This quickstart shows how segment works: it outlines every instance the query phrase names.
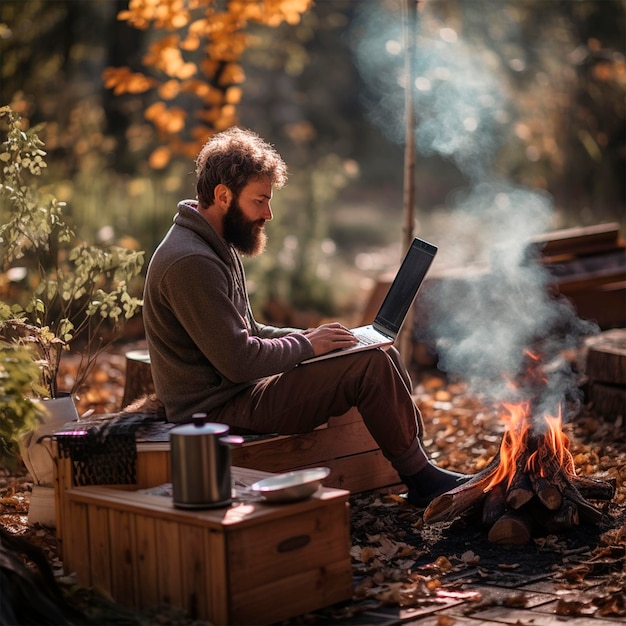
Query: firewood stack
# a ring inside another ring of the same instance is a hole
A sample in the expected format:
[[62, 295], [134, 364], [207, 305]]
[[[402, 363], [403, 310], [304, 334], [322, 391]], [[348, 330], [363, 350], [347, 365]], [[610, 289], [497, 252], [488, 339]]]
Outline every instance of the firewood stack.
[[569, 449], [569, 441], [560, 429], [560, 419], [546, 418], [548, 425], [547, 430], [539, 434], [533, 431], [527, 421], [518, 421], [505, 432], [499, 451], [490, 464], [464, 484], [436, 498], [424, 512], [425, 523], [453, 521], [470, 512], [480, 511], [483, 525], [488, 529], [488, 541], [501, 544], [527, 544], [533, 535], [543, 532], [554, 534], [582, 523], [599, 523], [603, 513], [586, 499], [610, 501], [615, 494], [615, 485], [605, 481], [577, 476]]

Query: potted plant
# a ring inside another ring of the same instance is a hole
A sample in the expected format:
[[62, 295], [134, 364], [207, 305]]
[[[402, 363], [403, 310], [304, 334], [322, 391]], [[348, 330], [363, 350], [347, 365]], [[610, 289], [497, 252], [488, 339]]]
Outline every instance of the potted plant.
[[[102, 246], [89, 244], [77, 238], [64, 213], [65, 206], [39, 182], [42, 170], [46, 167], [44, 145], [38, 134], [39, 127], [23, 130], [21, 116], [9, 107], [0, 107], [0, 120], [4, 140], [0, 145], [0, 248], [2, 263], [0, 278], [0, 340], [31, 346], [40, 377], [39, 384], [31, 389], [32, 401], [43, 401], [45, 417], [37, 430], [21, 438], [22, 456], [38, 487], [52, 484], [52, 465], [50, 455], [38, 441], [65, 423], [78, 418], [72, 396], [84, 382], [100, 354], [119, 334], [125, 322], [139, 311], [142, 301], [131, 293], [132, 282], [141, 273], [145, 253], [112, 245]], [[62, 358], [71, 348], [81, 355], [75, 379], [70, 389], [59, 389], [59, 373]], [[57, 404], [63, 405], [59, 413], [52, 407]]]

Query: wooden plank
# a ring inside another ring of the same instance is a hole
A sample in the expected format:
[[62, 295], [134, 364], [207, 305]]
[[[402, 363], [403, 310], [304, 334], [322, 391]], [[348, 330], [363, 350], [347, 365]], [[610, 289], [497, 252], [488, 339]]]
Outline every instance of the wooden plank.
[[165, 445], [161, 444], [139, 444], [137, 445], [136, 488], [141, 489], [149, 488], [163, 484], [171, 481], [171, 467], [169, 443]]
[[602, 285], [592, 289], [587, 289], [564, 294], [572, 303], [577, 313], [580, 318], [595, 321], [601, 329], [621, 328], [626, 327], [626, 281]]
[[[532, 624], [532, 626], [562, 626], [565, 620], [563, 616], [547, 613], [543, 613], [538, 610], [515, 609], [507, 607], [494, 607], [486, 610], [473, 613], [472, 617], [477, 620], [494, 621], [503, 624]], [[613, 620], [607, 620], [593, 616], [576, 616], [575, 621], [576, 626], [615, 626], [616, 622]]]
[[345, 518], [345, 504], [339, 502], [319, 509], [310, 513], [291, 514], [285, 508], [285, 516], [270, 523], [251, 528], [235, 526], [230, 529], [227, 536], [227, 546], [231, 591], [235, 594], [245, 589], [261, 586], [267, 581], [291, 576], [305, 569], [310, 570], [341, 559], [346, 555], [346, 548], [350, 541], [346, 524], [337, 524], [337, 519]]
[[259, 469], [270, 472], [285, 471], [313, 465], [324, 465], [326, 460], [378, 449], [378, 446], [363, 423], [358, 421], [343, 424], [333, 427], [304, 434], [262, 441], [254, 444], [241, 446], [232, 450], [232, 461], [234, 465]]
[[231, 611], [229, 624], [266, 624], [275, 623], [293, 616], [350, 599], [352, 595], [352, 584], [351, 563], [349, 558], [312, 570], [305, 571], [289, 577], [276, 580], [267, 579], [264, 585], [234, 594], [231, 601]]
[[134, 573], [136, 549], [135, 545], [133, 517], [130, 513], [118, 510], [108, 509], [109, 517], [111, 565], [111, 592], [114, 598], [123, 605], [136, 607], [138, 603], [138, 595], [135, 585], [135, 577]]
[[[363, 423], [359, 412], [354, 408], [340, 416], [331, 418], [328, 424], [310, 433], [288, 436], [281, 436], [249, 442], [232, 450], [232, 462], [234, 466], [270, 472], [281, 472], [323, 465], [336, 469], [337, 480], [332, 476], [323, 483], [327, 486], [352, 489], [349, 485], [357, 485], [360, 491], [373, 489], [397, 482], [397, 475], [377, 456], [376, 472], [357, 471], [364, 476], [374, 477], [374, 481], [368, 484], [361, 478], [346, 480], [346, 472], [341, 469], [342, 462], [332, 460], [365, 452], [369, 453], [380, 449]], [[171, 481], [169, 444], [138, 443], [137, 484], [138, 488], [148, 488]], [[366, 463], [370, 461], [369, 454], [361, 460]]]
[[[68, 495], [71, 501], [106, 506], [116, 510], [157, 516], [162, 520], [202, 526], [216, 530], [220, 530], [225, 526], [238, 524], [251, 526], [284, 517], [285, 505], [261, 502], [249, 504], [241, 503], [217, 509], [208, 509], [188, 510], [175, 508], [171, 498], [146, 494], [138, 492], [131, 492], [100, 486], [77, 487], [69, 491]], [[307, 499], [289, 504], [289, 510], [293, 513], [315, 511], [319, 506], [319, 501], [337, 499], [346, 502], [350, 495], [348, 491], [323, 488]]]
[[88, 549], [89, 555], [91, 578], [91, 585], [98, 587], [110, 593], [112, 592], [111, 563], [111, 551], [109, 521], [109, 509], [101, 506], [88, 506], [89, 545]]
[[67, 536], [71, 537], [71, 541], [66, 544], [65, 557], [68, 562], [68, 573], [74, 572], [79, 583], [86, 586], [91, 586], [90, 564], [89, 557], [90, 534], [88, 520], [88, 508], [86, 505], [77, 503], [69, 503], [68, 508], [68, 518], [69, 522], [66, 526], [67, 532]]
[[223, 533], [209, 530], [205, 536], [204, 549], [205, 561], [207, 565], [207, 577], [205, 587], [207, 602], [207, 617], [213, 624], [229, 624], [230, 614], [229, 607], [233, 601], [230, 592], [230, 577], [227, 559], [226, 540]]
[[204, 543], [207, 532], [204, 528], [188, 525], [180, 527], [180, 556], [183, 596], [185, 600], [183, 606], [192, 619], [197, 619], [208, 614], [208, 600], [206, 592], [207, 566]]
[[64, 526], [70, 514], [69, 503], [65, 495], [67, 490], [73, 487], [71, 459], [59, 457], [58, 452], [58, 444], [54, 442], [53, 447], [54, 469], [55, 501], [56, 511], [55, 510], [56, 522], [56, 527], [55, 531], [59, 553], [59, 555], [63, 560], [65, 573], [69, 573], [69, 567], [70, 561], [66, 559], [66, 551], [64, 545]]
[[551, 257], [561, 255], [578, 255], [605, 252], [621, 246], [620, 227], [619, 223], [608, 223], [589, 226], [571, 228], [553, 231], [536, 236], [532, 240], [532, 245], [538, 247], [544, 257]]
[[399, 475], [379, 449], [368, 452], [338, 459], [325, 460], [324, 465], [331, 469], [331, 473], [324, 483], [326, 487], [345, 489], [353, 493], [357, 493], [392, 486], [400, 483]]
[[181, 570], [179, 522], [173, 521], [168, 521], [158, 518], [156, 522], [156, 536], [159, 547], [157, 555], [157, 567], [159, 602], [179, 607], [185, 606], [182, 587], [182, 579], [183, 575]]
[[158, 543], [155, 519], [145, 515], [134, 515], [136, 546], [135, 584], [138, 592], [138, 606], [142, 608], [153, 607], [159, 605], [158, 570], [158, 561], [157, 557]]
[[595, 289], [607, 285], [619, 284], [623, 282], [625, 275], [625, 271], [624, 267], [602, 267], [585, 271], [575, 272], [566, 276], [554, 276], [551, 282], [552, 286], [557, 287], [560, 293], [567, 295], [579, 291]]

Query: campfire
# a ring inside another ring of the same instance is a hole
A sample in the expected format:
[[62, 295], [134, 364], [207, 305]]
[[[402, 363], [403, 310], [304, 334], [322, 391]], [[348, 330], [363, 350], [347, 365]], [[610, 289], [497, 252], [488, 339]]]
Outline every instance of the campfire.
[[[535, 416], [533, 403], [528, 399], [517, 403], [504, 403], [506, 428], [498, 452], [487, 466], [464, 484], [438, 497], [429, 505], [424, 514], [424, 522], [453, 521], [466, 513], [479, 511], [490, 542], [504, 544], [527, 544], [533, 535], [543, 532], [554, 534], [582, 523], [599, 523], [603, 513], [587, 500], [612, 500], [615, 490], [614, 484], [600, 480], [577, 476], [568, 438], [563, 431], [560, 406], [556, 415]], [[526, 380], [532, 379], [532, 387], [536, 395], [539, 382], [546, 383], [536, 355], [528, 353], [535, 365], [526, 373]]]

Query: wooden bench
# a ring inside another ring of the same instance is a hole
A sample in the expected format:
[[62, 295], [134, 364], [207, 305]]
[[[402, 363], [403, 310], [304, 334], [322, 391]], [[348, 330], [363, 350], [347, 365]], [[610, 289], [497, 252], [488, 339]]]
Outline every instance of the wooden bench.
[[[297, 435], [277, 436], [247, 440], [241, 447], [234, 447], [231, 451], [233, 465], [268, 472], [281, 472], [325, 465], [331, 469], [331, 474], [324, 482], [324, 486], [345, 489], [354, 493], [372, 490], [400, 483], [398, 474], [387, 460], [363, 423], [360, 415], [356, 409], [352, 409], [342, 416], [331, 418], [328, 423], [309, 433]], [[167, 442], [139, 442], [137, 444], [137, 470], [138, 482], [166, 482], [170, 480], [170, 448]]]
[[[215, 624], [269, 624], [350, 599], [352, 595], [348, 491], [321, 488], [308, 499], [296, 503], [274, 505], [244, 498], [228, 507], [203, 510], [181, 510], [173, 506], [171, 497], [159, 492], [127, 491], [100, 486], [70, 488], [66, 493], [67, 507], [66, 531], [71, 538], [64, 551], [64, 557], [81, 585], [98, 587], [124, 605], [145, 609], [165, 603], [185, 609], [191, 617]], [[233, 478], [249, 485], [268, 474], [232, 467]]]
[[[325, 482], [325, 486], [347, 489], [352, 492], [367, 491], [399, 483], [398, 475], [382, 454], [379, 447], [366, 428], [358, 411], [354, 408], [343, 415], [331, 418], [328, 423], [309, 433], [259, 439], [255, 438], [232, 450], [232, 463], [237, 466], [271, 472], [279, 472], [323, 465], [331, 468], [331, 474]], [[126, 354], [126, 381], [124, 395], [124, 405], [142, 395], [154, 392], [150, 368], [150, 360], [146, 350], [134, 350]], [[154, 477], [158, 475], [161, 482], [169, 481], [169, 446], [167, 442], [162, 443], [138, 442], [138, 476]]]

